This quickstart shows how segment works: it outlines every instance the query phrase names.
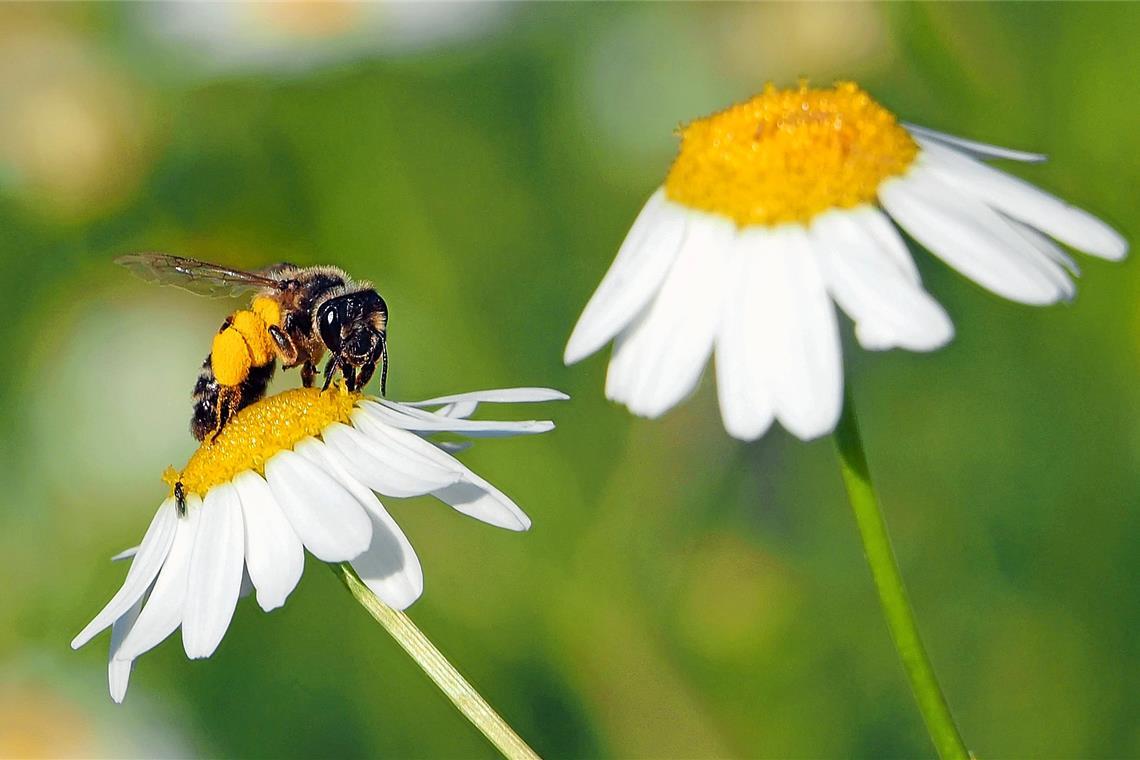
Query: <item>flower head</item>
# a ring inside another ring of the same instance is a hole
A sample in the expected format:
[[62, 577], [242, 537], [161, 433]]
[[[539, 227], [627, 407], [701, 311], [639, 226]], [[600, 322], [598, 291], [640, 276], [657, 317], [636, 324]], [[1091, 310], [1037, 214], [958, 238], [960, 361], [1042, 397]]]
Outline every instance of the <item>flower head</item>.
[[471, 438], [543, 433], [554, 427], [549, 421], [492, 422], [468, 419], [480, 402], [533, 402], [567, 398], [555, 390], [528, 388], [475, 392], [409, 403], [398, 403], [337, 390], [325, 392], [304, 388], [284, 392], [241, 410], [214, 440], [203, 444], [180, 473], [169, 469], [165, 477], [172, 491], [158, 509], [139, 547], [118, 556], [132, 561], [121, 589], [71, 643], [75, 649], [112, 625], [109, 683], [113, 699], [123, 700], [133, 661], [180, 627], [187, 657], [210, 657], [225, 635], [245, 580], [266, 612], [283, 605], [302, 575], [305, 549], [322, 562], [350, 562], [364, 583], [388, 605], [403, 610], [419, 597], [424, 587], [420, 563], [409, 542], [375, 494], [404, 497], [432, 494], [458, 511], [493, 525], [517, 531], [529, 529], [530, 520], [507, 496], [451, 456], [465, 444], [428, 441], [435, 433], [450, 433]]
[[945, 345], [954, 335], [951, 319], [923, 287], [904, 241], [889, 219], [950, 266], [996, 294], [1023, 303], [1045, 305], [1073, 297], [1076, 266], [1055, 240], [1107, 260], [1123, 259], [1129, 246], [1119, 234], [1095, 217], [985, 163], [983, 159], [1043, 160], [1042, 156], [987, 145], [904, 124], [852, 82], [828, 88], [767, 89], [756, 97], [683, 127], [679, 153], [665, 181], [644, 206], [610, 268], [576, 325], [565, 351], [566, 363], [576, 362], [614, 340], [605, 394], [641, 416], [658, 417], [692, 392], [715, 349], [719, 403], [725, 427], [735, 437], [749, 441], [762, 435], [775, 420], [800, 438], [809, 439], [832, 431], [840, 413], [843, 378], [839, 335], [833, 300], [852, 318], [860, 345], [873, 351], [897, 347], [926, 352]]
[[252, 72], [283, 75], [299, 74], [360, 59], [407, 54], [461, 43], [495, 31], [509, 10], [499, 4], [379, 3], [346, 2], [342, 0], [303, 0], [285, 3], [203, 3], [179, 0], [148, 7], [138, 17], [163, 45], [165, 53], [185, 57], [191, 74], [215, 74]]

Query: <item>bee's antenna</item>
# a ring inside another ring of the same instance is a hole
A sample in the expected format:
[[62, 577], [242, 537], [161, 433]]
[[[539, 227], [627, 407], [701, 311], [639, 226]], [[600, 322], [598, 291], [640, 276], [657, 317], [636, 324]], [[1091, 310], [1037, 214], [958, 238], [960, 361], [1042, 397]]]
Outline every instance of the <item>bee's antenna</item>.
[[385, 342], [385, 348], [382, 357], [381, 391], [382, 395], [386, 396], [386, 382], [388, 371], [388, 355]]

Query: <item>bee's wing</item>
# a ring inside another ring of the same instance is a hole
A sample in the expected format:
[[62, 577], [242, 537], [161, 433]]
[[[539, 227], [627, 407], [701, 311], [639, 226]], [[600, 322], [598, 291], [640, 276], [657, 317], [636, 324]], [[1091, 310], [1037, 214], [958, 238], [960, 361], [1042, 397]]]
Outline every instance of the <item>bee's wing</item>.
[[139, 253], [117, 257], [114, 262], [127, 268], [142, 279], [155, 283], [171, 285], [199, 295], [214, 297], [232, 296], [245, 291], [267, 288], [280, 289], [284, 287], [284, 282], [260, 274], [238, 270], [193, 259], [158, 253]]

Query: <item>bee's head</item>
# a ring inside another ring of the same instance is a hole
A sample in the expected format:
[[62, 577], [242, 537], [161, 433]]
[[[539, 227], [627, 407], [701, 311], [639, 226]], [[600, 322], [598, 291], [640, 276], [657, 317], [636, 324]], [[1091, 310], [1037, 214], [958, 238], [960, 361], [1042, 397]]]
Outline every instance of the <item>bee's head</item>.
[[382, 352], [384, 343], [384, 337], [370, 325], [365, 325], [351, 331], [342, 344], [341, 357], [350, 364], [358, 367], [370, 362], [374, 362]]
[[386, 304], [375, 291], [365, 290], [332, 298], [324, 302], [318, 309], [317, 320], [320, 337], [329, 349], [347, 363], [359, 367], [376, 361], [383, 354], [385, 343], [384, 327], [387, 315]]

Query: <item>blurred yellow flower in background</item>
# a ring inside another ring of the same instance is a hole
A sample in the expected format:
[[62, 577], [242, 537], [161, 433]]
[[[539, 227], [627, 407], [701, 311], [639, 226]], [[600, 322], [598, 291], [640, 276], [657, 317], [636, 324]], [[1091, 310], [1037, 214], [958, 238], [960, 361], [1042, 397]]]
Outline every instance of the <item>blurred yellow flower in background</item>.
[[20, 690], [4, 688], [0, 689], [0, 758], [51, 758], [74, 757], [86, 754], [96, 745], [97, 729], [90, 717], [81, 707], [42, 687], [30, 687], [23, 683]]
[[712, 22], [713, 33], [720, 44], [719, 55], [727, 72], [749, 81], [759, 72], [772, 81], [786, 81], [801, 77], [829, 80], [841, 73], [849, 77], [865, 77], [888, 66], [896, 55], [886, 24], [884, 5], [875, 3], [801, 2], [797, 3], [734, 3], [715, 6]]
[[55, 22], [21, 6], [0, 7], [0, 144], [0, 192], [6, 183], [21, 200], [45, 215], [76, 221], [112, 212], [133, 197], [142, 182], [155, 151], [153, 119], [142, 88], [104, 54], [67, 26]]

